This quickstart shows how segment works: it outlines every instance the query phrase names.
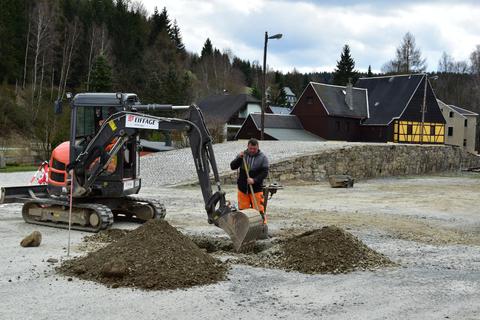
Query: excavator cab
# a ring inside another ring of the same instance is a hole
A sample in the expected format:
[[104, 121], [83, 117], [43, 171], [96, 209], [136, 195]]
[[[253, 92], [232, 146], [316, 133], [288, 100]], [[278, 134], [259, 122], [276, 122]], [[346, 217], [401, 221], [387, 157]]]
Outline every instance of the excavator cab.
[[[51, 172], [48, 189], [52, 195], [62, 195], [67, 187], [68, 174], [66, 169], [69, 163], [73, 163], [96, 136], [107, 119], [116, 113], [124, 110], [124, 99], [128, 99], [131, 104], [138, 103], [138, 97], [133, 94], [123, 94], [119, 96], [114, 93], [87, 93], [75, 95], [71, 102], [71, 120], [70, 141], [62, 144], [53, 150], [50, 161]], [[88, 197], [119, 197], [137, 193], [140, 189], [139, 169], [137, 156], [138, 142], [137, 136], [133, 135], [128, 139], [102, 172], [98, 176], [91, 187]], [[112, 149], [117, 139], [113, 138], [102, 145], [98, 145], [90, 152], [84, 168], [78, 170], [76, 178], [83, 181], [88, 177]]]

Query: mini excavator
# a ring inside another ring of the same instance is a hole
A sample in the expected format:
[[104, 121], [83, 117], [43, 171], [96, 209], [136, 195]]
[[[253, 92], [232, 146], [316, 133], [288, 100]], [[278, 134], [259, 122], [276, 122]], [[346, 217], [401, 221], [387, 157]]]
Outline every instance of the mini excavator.
[[[243, 251], [254, 244], [256, 240], [265, 237], [266, 227], [263, 216], [255, 209], [238, 210], [227, 201], [221, 185], [212, 145], [212, 138], [206, 126], [202, 111], [196, 106], [178, 106], [154, 104], [141, 104], [136, 94], [121, 93], [79, 93], [73, 97], [69, 93], [71, 112], [70, 141], [61, 143], [53, 150], [49, 164], [48, 184], [1, 188], [0, 203], [23, 202], [22, 215], [27, 223], [85, 231], [94, 232], [109, 228], [117, 218], [142, 222], [151, 219], [164, 219], [166, 212], [164, 205], [157, 200], [133, 196], [139, 193], [141, 187], [140, 168], [140, 132], [146, 130], [169, 131], [176, 130], [185, 132], [188, 138], [194, 161], [209, 223], [222, 228], [230, 237], [236, 250]], [[184, 116], [180, 118], [156, 116], [145, 113], [150, 111], [158, 112], [167, 111], [182, 111]], [[271, 197], [276, 191], [276, 185], [265, 187], [264, 194]], [[55, 113], [61, 113], [61, 104], [57, 102], [55, 106]], [[217, 191], [212, 191], [211, 172]]]

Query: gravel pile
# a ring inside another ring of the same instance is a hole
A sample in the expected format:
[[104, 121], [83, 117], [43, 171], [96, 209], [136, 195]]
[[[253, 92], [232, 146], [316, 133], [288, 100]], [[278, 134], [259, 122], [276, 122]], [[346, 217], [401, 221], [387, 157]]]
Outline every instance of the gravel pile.
[[241, 257], [238, 262], [243, 263], [257, 267], [285, 269], [291, 271], [297, 271], [308, 274], [325, 273], [331, 273], [335, 274], [346, 273], [357, 270], [371, 270], [381, 267], [397, 265], [383, 255], [369, 248], [361, 241], [351, 234], [335, 226], [328, 226], [322, 228], [306, 232], [297, 236], [285, 239], [278, 239], [275, 243], [256, 254], [252, 254]]
[[[142, 157], [141, 166], [141, 176], [143, 180], [142, 185], [146, 187], [161, 187], [167, 185], [173, 185], [192, 181], [196, 179], [196, 172], [190, 148], [185, 148], [166, 152], [162, 152]], [[260, 141], [260, 148], [267, 156], [271, 163], [278, 162], [296, 156], [353, 145], [355, 143], [337, 142], [309, 142], [287, 141]], [[220, 173], [226, 173], [231, 172], [230, 167], [230, 163], [238, 153], [246, 148], [246, 141], [233, 141], [214, 145], [214, 149], [217, 165]]]
[[394, 264], [387, 257], [367, 247], [364, 243], [354, 236], [340, 228], [333, 226], [328, 226], [321, 229], [310, 231], [288, 240], [283, 245], [284, 256], [280, 264], [284, 269], [299, 271], [305, 273], [344, 273], [359, 269], [365, 270]]
[[[140, 227], [127, 233], [115, 231], [103, 238], [98, 238], [97, 240], [112, 242], [100, 250], [90, 253], [86, 256], [67, 261], [57, 270], [62, 273], [69, 276], [75, 276], [85, 280], [90, 280], [102, 283], [114, 288], [119, 287], [132, 287], [153, 290], [184, 288], [193, 286], [211, 284], [225, 279], [226, 267], [217, 260], [199, 248], [189, 239], [163, 220], [150, 220]], [[91, 242], [94, 239], [86, 239]]]

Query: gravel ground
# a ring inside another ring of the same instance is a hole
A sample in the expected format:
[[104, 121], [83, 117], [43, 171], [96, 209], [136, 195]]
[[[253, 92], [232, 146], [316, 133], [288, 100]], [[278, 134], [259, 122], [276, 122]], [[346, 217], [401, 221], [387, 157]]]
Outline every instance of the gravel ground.
[[[148, 187], [161, 187], [167, 185], [179, 184], [192, 181], [196, 179], [196, 172], [190, 148], [186, 148], [172, 151], [153, 154], [142, 158], [141, 168], [142, 184]], [[311, 153], [315, 153], [319, 151], [357, 145], [366, 143], [334, 142], [336, 141], [320, 142], [303, 142], [287, 143], [279, 141], [261, 141], [260, 148], [267, 156], [271, 164], [295, 156]], [[213, 145], [219, 173], [230, 172], [230, 163], [239, 152], [246, 149], [247, 141], [233, 141], [225, 143]]]
[[[358, 237], [370, 247], [400, 264], [400, 267], [338, 275], [313, 275], [236, 265], [232, 267], [227, 280], [217, 284], [183, 290], [147, 292], [122, 288], [110, 289], [95, 283], [64, 277], [55, 273], [52, 265], [45, 261], [49, 258], [64, 259], [66, 254], [67, 234], [65, 230], [26, 225], [21, 218], [19, 204], [0, 205], [0, 319], [122, 319], [126, 318], [145, 319], [159, 318], [176, 319], [445, 319], [480, 319], [480, 313], [480, 216], [478, 205], [480, 194], [480, 175], [471, 174], [453, 177], [437, 176], [428, 177], [376, 179], [357, 183], [353, 189], [332, 189], [326, 184], [287, 186], [269, 203], [270, 225], [273, 235], [295, 233], [329, 224], [342, 226]], [[196, 187], [176, 188], [145, 188], [142, 194], [162, 198], [167, 208], [167, 220], [183, 232], [190, 234], [205, 234], [223, 236], [222, 230], [207, 225], [200, 190]], [[22, 237], [36, 228], [43, 233], [43, 244], [38, 248], [22, 248], [18, 245]], [[73, 255], [85, 254], [81, 239], [86, 233], [72, 231]], [[235, 186], [226, 186], [228, 197], [235, 198]], [[135, 228], [136, 224], [116, 223], [116, 228]], [[10, 174], [9, 181], [20, 180], [22, 175]], [[456, 232], [473, 231], [460, 236]], [[0, 181], [6, 181], [5, 175], [0, 175]], [[229, 255], [219, 255], [225, 260]]]

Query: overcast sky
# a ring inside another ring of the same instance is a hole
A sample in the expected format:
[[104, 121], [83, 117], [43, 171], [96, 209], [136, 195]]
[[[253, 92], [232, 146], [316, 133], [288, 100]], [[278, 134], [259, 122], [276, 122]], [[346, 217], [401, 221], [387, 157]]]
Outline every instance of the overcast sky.
[[343, 0], [329, 1], [259, 0], [141, 0], [147, 10], [151, 13], [154, 7], [166, 7], [171, 19], [176, 19], [181, 29], [185, 45], [188, 50], [199, 53], [207, 37], [211, 39], [214, 46], [221, 50], [229, 49], [237, 56], [244, 59], [262, 61], [263, 51], [264, 32], [268, 31], [270, 35], [281, 32], [284, 37], [280, 40], [270, 40], [268, 48], [268, 64], [271, 68], [289, 71], [295, 68], [303, 72], [316, 71], [333, 71], [344, 44], [349, 44], [358, 70], [365, 72], [370, 64], [374, 71], [379, 71], [383, 64], [394, 57], [395, 51], [405, 33], [409, 31], [413, 33], [417, 43], [428, 63], [428, 70], [435, 71], [443, 51], [447, 52], [457, 60], [466, 60], [480, 42], [480, 0], [422, 1], [386, 1], [379, 0], [365, 1]]

